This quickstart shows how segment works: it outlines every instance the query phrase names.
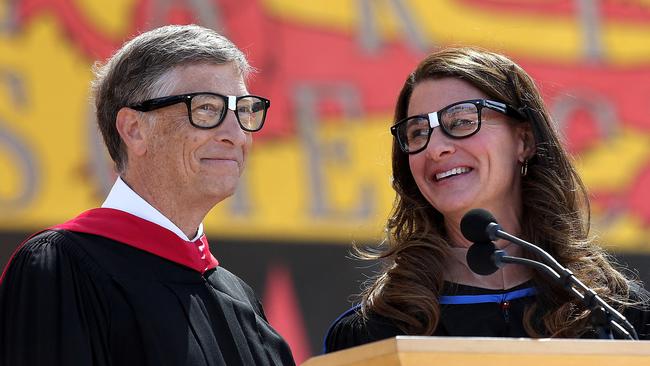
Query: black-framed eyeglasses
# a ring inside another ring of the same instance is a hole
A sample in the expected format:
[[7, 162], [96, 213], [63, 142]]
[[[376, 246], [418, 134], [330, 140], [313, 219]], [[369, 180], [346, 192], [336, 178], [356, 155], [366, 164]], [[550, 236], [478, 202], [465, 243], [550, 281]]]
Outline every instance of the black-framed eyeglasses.
[[460, 139], [469, 137], [477, 133], [481, 126], [481, 113], [483, 108], [487, 108], [521, 120], [523, 116], [517, 109], [505, 103], [484, 99], [474, 99], [453, 103], [437, 111], [408, 117], [397, 122], [390, 129], [391, 133], [396, 139], [402, 151], [408, 154], [414, 154], [424, 150], [427, 146], [434, 128], [440, 126], [444, 134], [451, 138]]
[[215, 93], [205, 92], [192, 93], [162, 97], [148, 100], [128, 107], [143, 112], [147, 112], [179, 103], [186, 103], [189, 120], [192, 126], [202, 129], [209, 129], [217, 127], [224, 120], [228, 110], [233, 111], [240, 126], [244, 131], [253, 132], [259, 131], [263, 126], [266, 116], [267, 111], [270, 106], [270, 100], [256, 95], [232, 96], [227, 96]]

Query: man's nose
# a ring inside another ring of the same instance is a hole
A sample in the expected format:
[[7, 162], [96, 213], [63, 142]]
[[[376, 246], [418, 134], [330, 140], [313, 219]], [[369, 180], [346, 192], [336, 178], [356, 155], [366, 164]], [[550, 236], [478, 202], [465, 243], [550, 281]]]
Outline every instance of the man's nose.
[[228, 109], [224, 118], [222, 122], [215, 130], [215, 138], [220, 141], [232, 144], [238, 146], [245, 144], [246, 140], [246, 133], [241, 127], [238, 121], [234, 111]]

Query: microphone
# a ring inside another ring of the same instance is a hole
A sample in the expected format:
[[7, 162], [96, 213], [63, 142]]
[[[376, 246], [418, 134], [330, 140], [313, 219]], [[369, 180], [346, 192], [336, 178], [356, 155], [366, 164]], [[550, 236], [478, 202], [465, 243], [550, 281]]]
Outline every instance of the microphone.
[[561, 276], [548, 265], [530, 259], [510, 256], [503, 250], [497, 250], [493, 242], [489, 241], [485, 242], [476, 242], [467, 250], [466, 258], [468, 266], [474, 273], [485, 276], [490, 275], [507, 264], [516, 264], [523, 265], [535, 268], [546, 273], [557, 280], [561, 280]]
[[478, 242], [493, 241], [499, 239], [503, 239], [532, 251], [543, 259], [545, 263], [555, 270], [558, 274], [568, 270], [562, 266], [548, 253], [537, 246], [512, 235], [504, 231], [491, 213], [483, 209], [472, 209], [465, 214], [461, 220], [460, 226], [461, 232], [465, 238], [473, 242]]
[[467, 263], [470, 269], [475, 273], [486, 276], [496, 272], [500, 267], [495, 262], [494, 253], [495, 255], [496, 248], [493, 242], [489, 241], [479, 241], [470, 246], [467, 252], [466, 257]]
[[461, 232], [465, 238], [474, 243], [481, 242], [485, 242], [498, 239], [493, 235], [489, 235], [493, 232], [488, 233], [487, 229], [490, 224], [495, 223], [496, 225], [496, 220], [490, 212], [482, 209], [472, 209], [465, 214], [461, 220], [460, 224]]
[[[469, 240], [475, 243], [468, 250], [467, 258], [470, 269], [474, 271], [473, 265], [480, 271], [489, 274], [494, 273], [489, 271], [494, 267], [500, 267], [508, 263], [516, 263], [531, 266], [548, 274], [558, 282], [570, 293], [582, 301], [592, 312], [598, 318], [605, 318], [604, 322], [600, 321], [599, 333], [602, 339], [606, 333], [600, 327], [607, 325], [629, 339], [639, 339], [634, 328], [625, 317], [609, 305], [594, 291], [575, 277], [571, 271], [561, 265], [548, 253], [539, 247], [506, 232], [501, 228], [492, 214], [482, 209], [472, 209], [463, 216], [460, 226], [462, 234]], [[498, 238], [504, 239], [531, 251], [540, 256], [545, 263], [523, 258], [509, 256], [502, 250], [493, 250], [495, 247], [492, 241]], [[472, 263], [470, 266], [470, 249], [472, 253]], [[611, 329], [608, 333], [611, 339]], [[471, 249], [476, 246], [480, 248]]]

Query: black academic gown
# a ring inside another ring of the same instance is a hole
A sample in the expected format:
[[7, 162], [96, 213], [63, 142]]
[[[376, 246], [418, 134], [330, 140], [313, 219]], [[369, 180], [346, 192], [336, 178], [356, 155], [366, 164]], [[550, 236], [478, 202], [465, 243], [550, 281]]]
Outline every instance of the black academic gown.
[[[441, 313], [439, 323], [432, 336], [474, 337], [529, 337], [523, 326], [523, 319], [525, 308], [535, 300], [535, 290], [529, 282], [508, 290], [493, 290], [457, 284], [446, 283], [443, 290], [444, 302], [441, 297]], [[366, 319], [361, 316], [360, 307], [356, 306], [344, 313], [336, 319], [326, 334], [324, 348], [324, 353], [332, 352], [372, 342], [405, 334], [389, 319], [373, 314]], [[638, 333], [640, 339], [650, 339], [650, 309], [647, 304], [628, 308], [623, 313]], [[638, 296], [644, 289], [634, 289], [633, 298], [643, 300], [647, 294]], [[597, 338], [596, 331], [588, 331], [582, 338]]]
[[45, 365], [88, 365], [294, 365], [292, 355], [286, 343], [267, 322], [263, 310], [252, 289], [240, 279], [221, 267], [211, 254], [205, 237], [195, 243], [187, 242], [160, 226], [121, 211], [109, 209], [93, 209], [67, 223], [35, 235], [16, 251], [0, 280], [0, 366]]

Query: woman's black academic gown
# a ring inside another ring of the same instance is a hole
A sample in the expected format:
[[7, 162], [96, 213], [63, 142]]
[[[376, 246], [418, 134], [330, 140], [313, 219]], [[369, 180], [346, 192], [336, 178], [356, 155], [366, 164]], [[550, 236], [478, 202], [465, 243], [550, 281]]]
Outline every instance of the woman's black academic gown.
[[[522, 325], [525, 306], [535, 301], [535, 290], [529, 282], [508, 290], [492, 290], [457, 284], [446, 283], [441, 300], [441, 314], [438, 326], [432, 336], [481, 337], [529, 337]], [[371, 314], [367, 320], [362, 317], [358, 306], [347, 311], [334, 321], [325, 338], [324, 352], [331, 352], [405, 334], [388, 319]], [[626, 308], [625, 315], [637, 331], [640, 339], [650, 339], [650, 309], [646, 307]], [[587, 332], [585, 338], [596, 338], [595, 332]]]

